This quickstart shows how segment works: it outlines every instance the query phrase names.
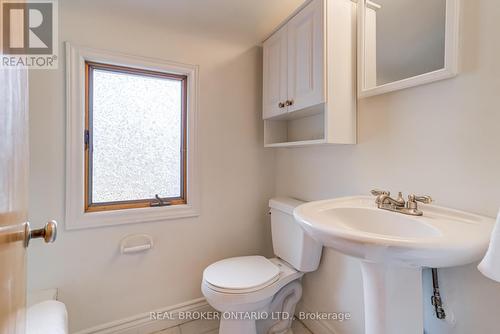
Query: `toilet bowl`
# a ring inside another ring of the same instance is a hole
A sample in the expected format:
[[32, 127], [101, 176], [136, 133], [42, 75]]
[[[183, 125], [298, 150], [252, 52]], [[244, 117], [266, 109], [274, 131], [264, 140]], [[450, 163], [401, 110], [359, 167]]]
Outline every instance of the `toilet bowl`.
[[230, 258], [213, 263], [205, 269], [201, 286], [202, 292], [209, 304], [221, 313], [221, 318], [219, 334], [274, 334], [291, 333], [290, 329], [296, 305], [302, 295], [301, 279], [304, 273], [316, 270], [321, 256], [322, 246], [304, 233], [293, 217], [293, 209], [304, 202], [289, 198], [277, 198], [270, 201], [273, 244], [274, 251], [277, 257], [269, 259], [261, 256], [250, 256]]
[[[302, 292], [300, 281], [303, 273], [296, 270], [285, 262], [277, 258], [269, 259], [258, 256], [248, 256], [250, 257], [233, 258], [217, 262], [208, 267], [204, 275], [202, 286], [202, 291], [208, 302], [216, 309], [221, 312], [221, 323], [219, 333], [243, 333], [247, 334], [268, 333], [267, 329], [280, 322], [287, 322], [282, 331], [273, 333], [280, 333], [289, 329], [288, 320], [292, 320], [296, 302], [300, 299]], [[240, 272], [238, 264], [234, 266], [234, 271], [228, 270], [228, 265], [235, 264], [239, 261], [253, 268], [253, 273], [249, 274], [253, 278], [243, 283], [237, 280], [247, 273]], [[286, 297], [296, 299], [295, 303], [286, 309], [282, 306]], [[237, 284], [239, 288], [235, 289], [222, 286], [233, 286]], [[257, 331], [257, 327], [261, 327], [263, 331]], [[281, 303], [275, 303], [279, 298]], [[216, 274], [220, 271], [221, 275]], [[276, 269], [276, 273], [272, 269]]]

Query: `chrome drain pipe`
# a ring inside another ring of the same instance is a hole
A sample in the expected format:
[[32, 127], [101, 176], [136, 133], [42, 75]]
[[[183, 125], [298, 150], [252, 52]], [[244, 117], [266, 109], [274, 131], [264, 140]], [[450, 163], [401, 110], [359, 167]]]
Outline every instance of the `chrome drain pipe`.
[[435, 310], [435, 314], [438, 319], [443, 320], [446, 318], [446, 314], [443, 307], [442, 300], [440, 295], [438, 277], [438, 273], [436, 268], [432, 268], [433, 291], [433, 295], [431, 298], [432, 305], [434, 306]]

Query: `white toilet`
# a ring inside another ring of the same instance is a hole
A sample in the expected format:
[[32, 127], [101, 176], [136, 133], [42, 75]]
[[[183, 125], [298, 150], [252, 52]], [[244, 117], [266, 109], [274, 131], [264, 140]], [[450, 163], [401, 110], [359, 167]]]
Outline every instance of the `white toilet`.
[[270, 200], [272, 235], [274, 252], [277, 258], [267, 259], [261, 256], [251, 256], [231, 258], [216, 262], [206, 268], [203, 275], [202, 291], [209, 304], [221, 313], [221, 318], [219, 334], [272, 334], [291, 333], [290, 329], [296, 304], [302, 296], [301, 278], [305, 272], [315, 271], [318, 267], [322, 251], [322, 246], [307, 235], [294, 220], [293, 209], [304, 202], [289, 198], [276, 198]]

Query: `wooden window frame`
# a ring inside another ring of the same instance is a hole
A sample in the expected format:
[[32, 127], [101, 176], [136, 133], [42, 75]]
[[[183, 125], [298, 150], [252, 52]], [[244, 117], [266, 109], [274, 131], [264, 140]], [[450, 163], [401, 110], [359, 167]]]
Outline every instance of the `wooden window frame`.
[[[180, 221], [184, 219], [192, 221], [201, 215], [201, 187], [200, 158], [198, 128], [199, 92], [199, 65], [189, 64], [169, 60], [126, 54], [114, 51], [85, 47], [65, 42], [66, 67], [66, 117], [65, 212], [63, 224], [66, 230], [76, 230], [152, 222]], [[90, 212], [85, 212], [84, 202], [85, 166], [84, 136], [85, 124], [85, 62], [93, 62], [147, 70], [150, 71], [172, 73], [187, 76], [187, 153], [187, 189], [186, 204], [157, 207], [151, 207], [133, 208], [125, 210], [114, 210]]]
[[[85, 117], [84, 162], [85, 166], [84, 177], [84, 212], [94, 212], [131, 209], [180, 205], [184, 205], [188, 203], [187, 196], [187, 135], [188, 114], [187, 110], [188, 100], [187, 96], [188, 88], [188, 76], [184, 75], [143, 69], [125, 66], [121, 66], [90, 61], [85, 61]], [[124, 201], [92, 203], [92, 149], [93, 145], [92, 126], [92, 117], [93, 111], [92, 98], [93, 92], [91, 88], [93, 84], [93, 70], [103, 70], [111, 72], [128, 74], [146, 77], [153, 77], [180, 81], [182, 85], [181, 119], [181, 168], [180, 172], [181, 180], [181, 189], [179, 197], [161, 198], [161, 202], [154, 198]]]

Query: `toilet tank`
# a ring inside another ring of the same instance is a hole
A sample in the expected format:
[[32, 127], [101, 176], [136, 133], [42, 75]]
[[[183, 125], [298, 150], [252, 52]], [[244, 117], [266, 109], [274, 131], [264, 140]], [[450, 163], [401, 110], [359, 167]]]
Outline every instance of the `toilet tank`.
[[310, 238], [295, 220], [293, 216], [293, 210], [304, 202], [291, 198], [282, 197], [280, 198], [274, 198], [269, 201], [269, 205], [271, 214], [271, 220], [273, 247], [275, 255], [287, 262], [296, 269], [302, 272], [309, 272], [314, 271], [318, 268], [322, 251], [322, 245]]

